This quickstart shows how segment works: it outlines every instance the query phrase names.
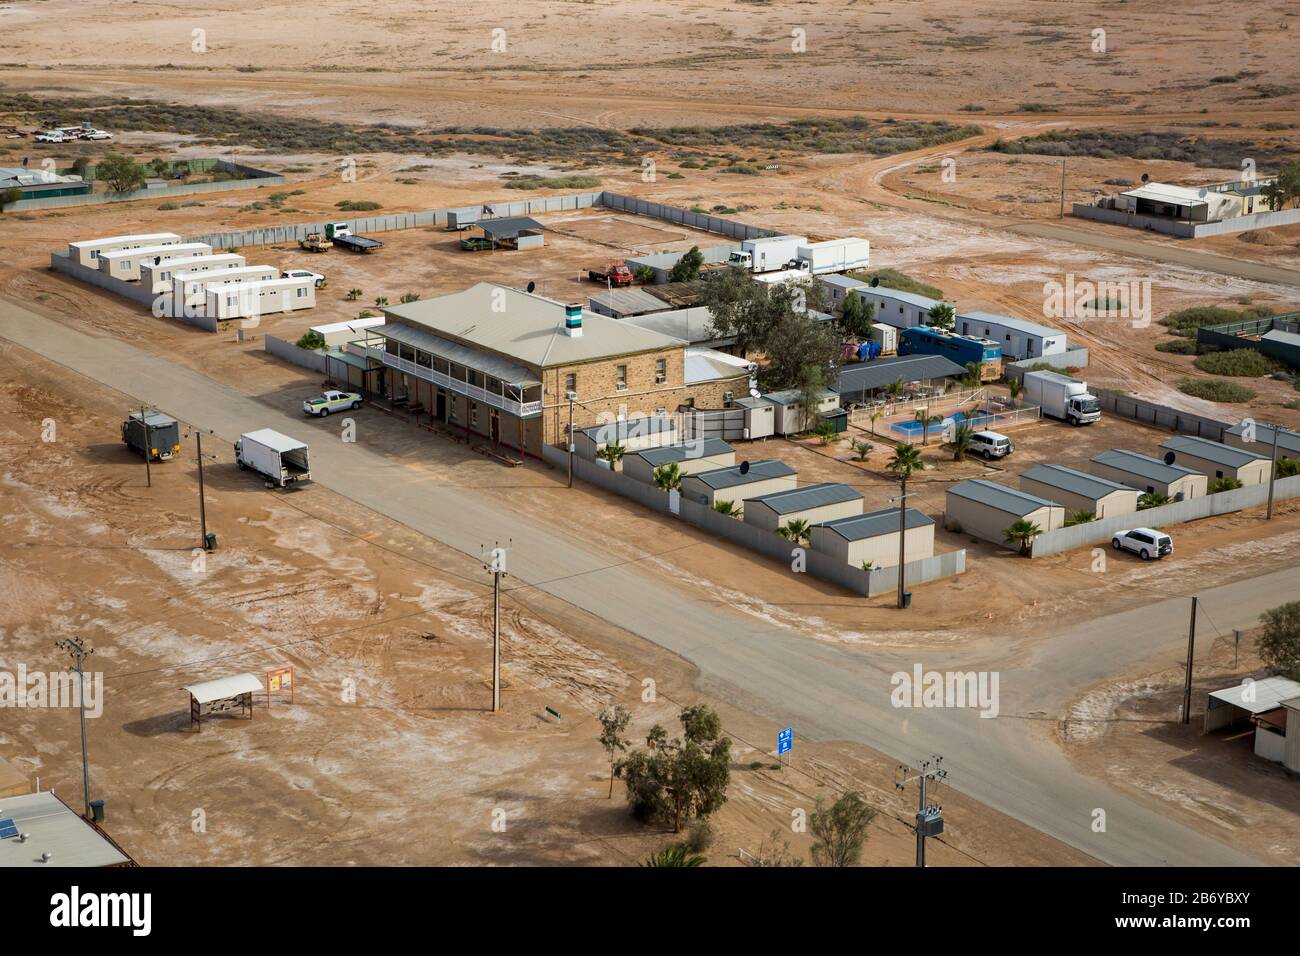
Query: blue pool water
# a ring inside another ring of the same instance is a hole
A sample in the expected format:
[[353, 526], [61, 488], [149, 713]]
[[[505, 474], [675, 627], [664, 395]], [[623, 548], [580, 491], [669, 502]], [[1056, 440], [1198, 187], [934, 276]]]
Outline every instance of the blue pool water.
[[[956, 424], [966, 423], [978, 427], [994, 421], [994, 416], [987, 414], [968, 415], [962, 412], [956, 412], [945, 418]], [[922, 423], [917, 420], [895, 423], [890, 426], [890, 430], [910, 436], [919, 436], [922, 431]], [[942, 435], [945, 429], [945, 423], [930, 424], [926, 430], [926, 435]]]

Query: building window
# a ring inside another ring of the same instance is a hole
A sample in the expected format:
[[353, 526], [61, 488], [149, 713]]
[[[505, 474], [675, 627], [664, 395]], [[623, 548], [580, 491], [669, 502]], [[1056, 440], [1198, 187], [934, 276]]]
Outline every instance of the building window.
[[722, 395], [724, 406], [730, 407], [733, 402], [734, 393], [730, 391], [725, 391]]
[[120, 271], [129, 271], [131, 264], [129, 260], [120, 260], [119, 265]]
[[664, 384], [666, 381], [666, 359], [660, 358], [656, 360], [655, 373], [655, 380], [656, 384]]
[[577, 378], [576, 373], [570, 373], [565, 376], [565, 391], [566, 395], [570, 393], [577, 393]]
[[627, 387], [627, 365], [618, 365], [616, 368], [616, 388], [619, 390], [625, 390]]
[[295, 290], [296, 296], [298, 298], [306, 298], [307, 294], [307, 289], [304, 287], [300, 287]]
[[478, 408], [477, 404], [471, 403], [470, 408], [470, 421], [471, 427], [477, 427], [478, 423]]

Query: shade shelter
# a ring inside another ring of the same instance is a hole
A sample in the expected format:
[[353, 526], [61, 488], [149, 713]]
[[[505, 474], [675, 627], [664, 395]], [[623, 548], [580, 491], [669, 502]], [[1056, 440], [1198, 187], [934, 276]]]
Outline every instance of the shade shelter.
[[257, 677], [249, 672], [187, 686], [182, 688], [190, 694], [190, 712], [191, 728], [201, 732], [201, 722], [204, 714], [229, 713], [237, 710], [250, 721], [253, 715], [253, 694], [263, 691], [263, 682]]

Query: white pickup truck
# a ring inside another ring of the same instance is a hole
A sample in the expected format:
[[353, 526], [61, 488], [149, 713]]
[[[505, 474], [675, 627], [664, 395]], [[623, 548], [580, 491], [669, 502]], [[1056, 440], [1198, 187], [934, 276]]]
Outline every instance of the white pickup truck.
[[362, 395], [354, 393], [332, 390], [325, 392], [318, 396], [303, 402], [303, 409], [306, 414], [321, 417], [327, 416], [333, 411], [359, 408], [362, 403]]

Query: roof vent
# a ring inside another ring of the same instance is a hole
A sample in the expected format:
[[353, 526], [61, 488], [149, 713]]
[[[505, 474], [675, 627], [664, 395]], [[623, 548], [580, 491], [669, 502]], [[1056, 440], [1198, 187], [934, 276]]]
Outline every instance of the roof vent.
[[565, 306], [565, 330], [566, 334], [572, 337], [581, 337], [582, 333], [582, 317], [583, 309], [580, 304], [570, 304]]

